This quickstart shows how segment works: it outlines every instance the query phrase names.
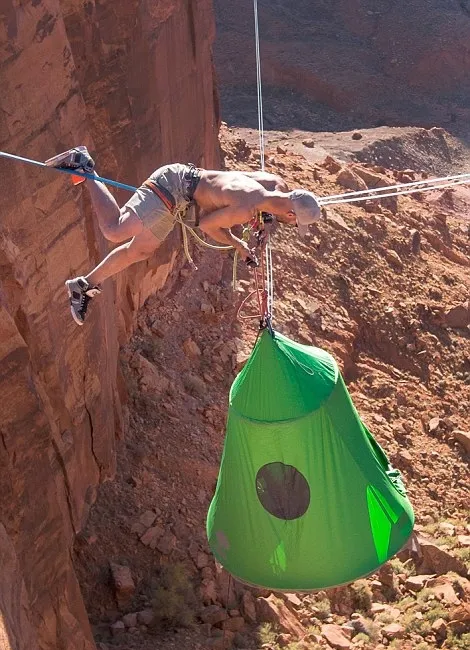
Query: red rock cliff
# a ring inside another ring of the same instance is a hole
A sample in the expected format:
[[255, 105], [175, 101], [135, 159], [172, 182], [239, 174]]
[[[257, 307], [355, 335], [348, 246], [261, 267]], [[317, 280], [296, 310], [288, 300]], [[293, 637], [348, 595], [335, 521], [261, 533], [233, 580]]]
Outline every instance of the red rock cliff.
[[[117, 366], [118, 345], [132, 330], [134, 312], [150, 293], [162, 287], [176, 260], [178, 236], [175, 232], [152, 262], [141, 264], [106, 287], [83, 329], [77, 328], [70, 317], [63, 280], [94, 265], [108, 249], [95, 224], [86, 191], [72, 187], [62, 174], [0, 159], [1, 214], [0, 227], [0, 389], [0, 648], [20, 650], [53, 649], [81, 650], [95, 648], [69, 553], [73, 537], [83, 524], [99, 483], [113, 475], [115, 467], [115, 439], [122, 432], [123, 420]], [[39, 0], [26, 3], [0, 0], [0, 149], [40, 160], [74, 144], [86, 143], [96, 155], [100, 174], [136, 185], [160, 163], [191, 160], [206, 166], [218, 165], [217, 110], [211, 54], [214, 31], [211, 0], [198, 0], [196, 12], [189, 0], [86, 0]]]

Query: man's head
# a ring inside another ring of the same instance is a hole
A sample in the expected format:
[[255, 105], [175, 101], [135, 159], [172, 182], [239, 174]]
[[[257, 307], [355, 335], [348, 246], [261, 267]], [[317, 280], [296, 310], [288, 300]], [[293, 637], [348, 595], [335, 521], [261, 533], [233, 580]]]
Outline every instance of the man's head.
[[306, 190], [299, 189], [291, 191], [288, 195], [291, 201], [292, 207], [285, 215], [280, 215], [279, 221], [283, 223], [291, 223], [298, 225], [299, 234], [303, 237], [307, 234], [309, 225], [314, 223], [321, 218], [321, 211], [317, 200], [314, 194]]
[[304, 237], [308, 232], [309, 225], [321, 219], [321, 210], [315, 195], [311, 192], [304, 190], [295, 190], [290, 193], [290, 197], [293, 204], [293, 211], [295, 214], [300, 237]]

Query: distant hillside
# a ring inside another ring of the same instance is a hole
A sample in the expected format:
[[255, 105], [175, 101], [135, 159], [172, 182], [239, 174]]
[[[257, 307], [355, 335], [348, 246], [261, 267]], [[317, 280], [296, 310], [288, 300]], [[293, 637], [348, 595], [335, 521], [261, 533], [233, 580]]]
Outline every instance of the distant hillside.
[[[326, 0], [298, 0], [294, 3], [283, 0], [258, 0], [266, 128], [284, 129], [295, 128], [314, 131], [341, 130], [387, 125], [439, 125], [466, 138], [470, 133], [470, 0], [410, 0], [338, 0], [333, 3]], [[222, 115], [229, 123], [245, 126], [256, 126], [256, 77], [253, 17], [253, 3], [249, 0], [214, 0], [217, 19], [217, 37], [215, 49], [215, 61], [221, 89]]]

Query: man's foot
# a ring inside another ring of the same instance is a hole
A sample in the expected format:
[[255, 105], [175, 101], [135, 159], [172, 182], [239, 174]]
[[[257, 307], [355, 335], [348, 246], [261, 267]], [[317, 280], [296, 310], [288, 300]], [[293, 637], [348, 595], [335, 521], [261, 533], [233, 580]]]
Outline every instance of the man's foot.
[[72, 169], [92, 173], [94, 169], [94, 161], [85, 146], [79, 146], [59, 154], [45, 161], [46, 166], [65, 169]]
[[89, 301], [94, 297], [101, 293], [100, 287], [90, 285], [84, 277], [79, 277], [66, 281], [65, 284], [67, 288], [70, 300], [70, 306], [73, 319], [79, 325], [83, 325], [84, 322]]

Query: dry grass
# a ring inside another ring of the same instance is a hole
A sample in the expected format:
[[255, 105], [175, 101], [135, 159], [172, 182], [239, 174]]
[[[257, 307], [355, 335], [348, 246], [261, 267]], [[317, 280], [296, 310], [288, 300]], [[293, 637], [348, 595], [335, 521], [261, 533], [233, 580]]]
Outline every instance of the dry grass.
[[194, 623], [195, 617], [195, 610], [197, 602], [192, 581], [184, 565], [179, 563], [162, 568], [158, 580], [159, 584], [155, 589], [152, 602], [157, 623], [166, 627], [189, 627]]

